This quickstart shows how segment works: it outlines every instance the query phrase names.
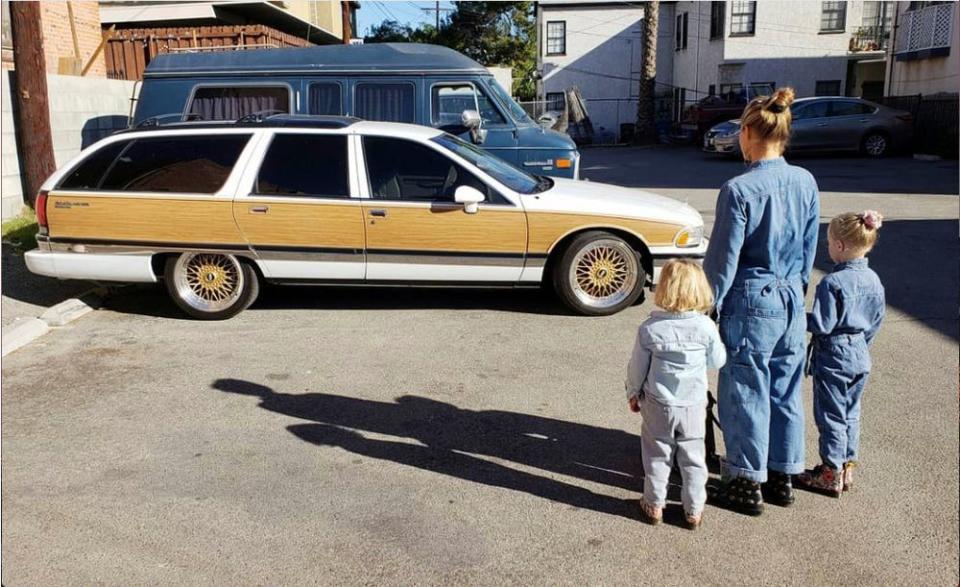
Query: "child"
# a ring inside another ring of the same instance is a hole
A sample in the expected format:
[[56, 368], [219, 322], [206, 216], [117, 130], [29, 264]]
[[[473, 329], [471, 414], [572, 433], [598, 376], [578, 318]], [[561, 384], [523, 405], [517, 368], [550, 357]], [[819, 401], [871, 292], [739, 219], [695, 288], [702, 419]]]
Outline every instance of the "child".
[[642, 414], [642, 457], [645, 476], [643, 497], [640, 501], [641, 514], [648, 523], [655, 524], [661, 522], [672, 461], [675, 453], [683, 480], [682, 499], [687, 526], [694, 530], [701, 524], [708, 476], [704, 445], [707, 394], [706, 369], [718, 369], [726, 361], [726, 353], [714, 323], [705, 315], [713, 305], [712, 291], [700, 266], [689, 260], [672, 260], [663, 267], [655, 295], [655, 304], [664, 311], [653, 311], [650, 318], [640, 326], [629, 367], [626, 388], [630, 410]]
[[881, 213], [869, 210], [860, 214], [846, 213], [832, 219], [828, 229], [829, 255], [836, 264], [832, 272], [819, 283], [812, 311], [808, 316], [808, 330], [812, 335], [808, 370], [813, 374], [815, 419], [819, 432], [820, 465], [799, 475], [798, 480], [801, 485], [838, 497], [852, 486], [852, 469], [857, 460], [860, 428], [861, 399], [871, 366], [868, 348], [879, 328], [885, 312], [884, 289], [878, 277], [869, 267], [865, 256], [875, 244], [882, 221]]

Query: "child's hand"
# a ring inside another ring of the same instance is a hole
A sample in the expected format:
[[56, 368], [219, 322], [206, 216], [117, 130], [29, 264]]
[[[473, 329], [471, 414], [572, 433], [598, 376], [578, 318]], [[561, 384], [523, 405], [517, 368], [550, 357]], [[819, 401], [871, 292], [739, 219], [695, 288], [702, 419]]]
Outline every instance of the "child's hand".
[[629, 408], [631, 412], [638, 413], [640, 409], [638, 398], [636, 396], [629, 398], [628, 402]]

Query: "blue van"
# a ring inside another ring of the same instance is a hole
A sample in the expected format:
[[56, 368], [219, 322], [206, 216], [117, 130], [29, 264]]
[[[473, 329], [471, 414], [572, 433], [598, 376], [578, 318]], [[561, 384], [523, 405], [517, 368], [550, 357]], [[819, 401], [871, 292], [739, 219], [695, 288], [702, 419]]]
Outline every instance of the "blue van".
[[133, 120], [133, 126], [195, 120], [237, 120], [246, 116], [277, 114], [349, 115], [368, 120], [403, 122], [436, 127], [469, 140], [504, 159], [534, 173], [578, 179], [580, 155], [570, 136], [538, 126], [496, 81], [486, 68], [456, 51], [443, 47], [409, 42], [361, 45], [336, 45], [289, 49], [226, 51], [164, 54], [155, 57], [146, 69]]

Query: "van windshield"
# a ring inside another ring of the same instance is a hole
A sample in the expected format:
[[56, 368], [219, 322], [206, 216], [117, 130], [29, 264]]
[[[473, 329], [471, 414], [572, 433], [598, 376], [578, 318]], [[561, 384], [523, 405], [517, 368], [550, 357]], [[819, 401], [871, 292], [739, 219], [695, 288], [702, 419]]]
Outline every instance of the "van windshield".
[[524, 194], [538, 193], [546, 190], [553, 186], [553, 181], [548, 178], [538, 176], [522, 170], [466, 141], [446, 133], [430, 139], [463, 158], [511, 189]]
[[526, 123], [535, 124], [519, 104], [518, 105], [500, 84], [491, 78], [487, 84], [488, 87], [500, 103], [508, 109], [513, 119], [519, 123]]

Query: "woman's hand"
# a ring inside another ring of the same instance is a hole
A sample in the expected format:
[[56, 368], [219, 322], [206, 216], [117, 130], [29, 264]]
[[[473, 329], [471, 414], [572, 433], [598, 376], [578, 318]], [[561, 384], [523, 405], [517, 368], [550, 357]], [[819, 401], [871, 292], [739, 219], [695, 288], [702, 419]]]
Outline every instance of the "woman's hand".
[[630, 411], [636, 413], [640, 411], [639, 401], [637, 396], [632, 396], [634, 397], [629, 398], [628, 403]]

